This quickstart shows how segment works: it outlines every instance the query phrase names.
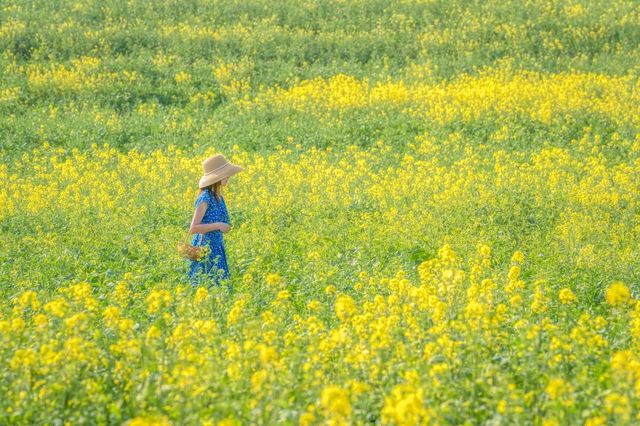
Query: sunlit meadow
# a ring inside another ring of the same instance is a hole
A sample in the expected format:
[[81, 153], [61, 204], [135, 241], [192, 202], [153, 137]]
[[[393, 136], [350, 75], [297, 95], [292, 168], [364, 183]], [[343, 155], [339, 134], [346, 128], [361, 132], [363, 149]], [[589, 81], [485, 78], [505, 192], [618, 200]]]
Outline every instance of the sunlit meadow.
[[[242, 424], [339, 425], [344, 424], [631, 425], [640, 423], [640, 5], [635, 2], [573, 1], [371, 1], [283, 2], [198, 0], [197, 1], [11, 2], [0, 5], [0, 355], [0, 424], [237, 425]], [[221, 288], [191, 288], [186, 277], [188, 264], [175, 250], [190, 224], [202, 159], [219, 152], [245, 169], [223, 189], [232, 227], [224, 236], [232, 280]]]

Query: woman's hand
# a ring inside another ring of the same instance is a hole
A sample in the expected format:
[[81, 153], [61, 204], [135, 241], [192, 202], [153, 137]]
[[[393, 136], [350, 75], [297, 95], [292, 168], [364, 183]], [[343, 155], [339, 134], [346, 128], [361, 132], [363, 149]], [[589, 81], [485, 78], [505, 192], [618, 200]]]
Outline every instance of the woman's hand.
[[219, 224], [220, 231], [224, 233], [228, 232], [230, 229], [230, 225], [224, 222], [218, 222]]

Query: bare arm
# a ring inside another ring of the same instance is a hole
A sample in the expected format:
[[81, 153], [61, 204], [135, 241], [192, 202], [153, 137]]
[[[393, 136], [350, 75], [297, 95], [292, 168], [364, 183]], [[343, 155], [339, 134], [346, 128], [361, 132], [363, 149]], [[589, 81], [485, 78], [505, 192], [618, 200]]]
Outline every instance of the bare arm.
[[190, 233], [194, 234], [199, 233], [203, 234], [209, 232], [219, 230], [223, 232], [228, 232], [229, 226], [222, 222], [215, 222], [206, 224], [202, 224], [201, 222], [207, 209], [208, 205], [206, 202], [202, 202], [195, 210], [189, 230]]

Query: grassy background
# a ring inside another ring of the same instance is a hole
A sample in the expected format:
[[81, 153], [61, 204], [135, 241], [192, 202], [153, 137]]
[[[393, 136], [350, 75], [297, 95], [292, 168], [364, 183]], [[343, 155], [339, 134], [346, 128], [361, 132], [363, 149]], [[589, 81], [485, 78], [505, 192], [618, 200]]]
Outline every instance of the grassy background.
[[[611, 281], [622, 280], [636, 297], [638, 291], [640, 220], [640, 97], [639, 86], [640, 6], [637, 2], [573, 1], [335, 1], [181, 1], [10, 2], [0, 6], [0, 296], [0, 392], [0, 423], [86, 422], [119, 423], [158, 414], [179, 424], [200, 424], [201, 418], [235, 418], [241, 422], [298, 424], [304, 412], [325, 420], [341, 416], [321, 395], [332, 384], [349, 390], [352, 421], [380, 422], [385, 407], [402, 406], [391, 395], [409, 383], [399, 398], [418, 402], [442, 423], [520, 424], [546, 420], [578, 425], [597, 415], [615, 424], [632, 424], [639, 405], [634, 371], [639, 338], [638, 314], [625, 305], [612, 309], [604, 296]], [[189, 223], [202, 159], [219, 151], [246, 169], [225, 190], [233, 231], [225, 236], [235, 293], [214, 289], [207, 299], [186, 286], [186, 264], [174, 251]], [[551, 378], [564, 378], [574, 389], [559, 399], [548, 395]], [[480, 287], [469, 278], [479, 261], [486, 282]], [[576, 303], [559, 302], [560, 289], [572, 289]], [[442, 307], [427, 294], [446, 300], [446, 323], [438, 320]], [[618, 350], [630, 350], [625, 362], [610, 361]], [[478, 244], [491, 246], [491, 258], [482, 260]], [[461, 257], [455, 261], [447, 258], [447, 244]], [[209, 329], [197, 320], [214, 320], [218, 331]], [[516, 251], [524, 252], [524, 263], [511, 258]], [[476, 320], [486, 321], [483, 330], [472, 327]], [[419, 269], [432, 266], [434, 277]], [[57, 317], [57, 303], [67, 308]]]

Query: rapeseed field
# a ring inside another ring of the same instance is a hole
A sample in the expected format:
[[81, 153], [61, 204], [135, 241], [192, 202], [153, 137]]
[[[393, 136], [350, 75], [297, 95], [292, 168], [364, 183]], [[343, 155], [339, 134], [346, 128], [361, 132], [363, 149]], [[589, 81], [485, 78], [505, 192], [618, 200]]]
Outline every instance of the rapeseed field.
[[[565, 1], [277, 1], [245, 0], [33, 2], [14, 0], [0, 6], [0, 424], [235, 425], [365, 425], [631, 425], [640, 423], [640, 6], [637, 2]], [[187, 278], [188, 263], [175, 249], [189, 229], [202, 161], [219, 152], [244, 169], [223, 189], [232, 228], [224, 235], [231, 277], [224, 287], [192, 287]]]

